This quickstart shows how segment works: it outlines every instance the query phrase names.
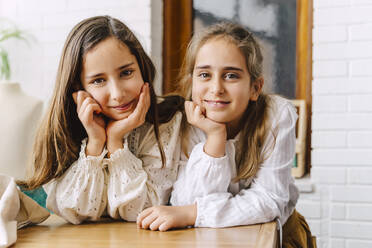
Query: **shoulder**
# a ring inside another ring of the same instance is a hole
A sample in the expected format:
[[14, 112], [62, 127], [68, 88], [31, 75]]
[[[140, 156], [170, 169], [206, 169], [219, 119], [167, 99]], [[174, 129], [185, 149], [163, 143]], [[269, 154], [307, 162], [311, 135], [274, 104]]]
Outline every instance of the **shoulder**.
[[173, 133], [176, 132], [177, 132], [177, 136], [182, 124], [183, 114], [183, 113], [179, 111], [178, 110], [168, 122], [162, 123], [159, 126], [159, 131], [161, 136], [163, 134], [161, 133], [167, 130]]
[[[182, 123], [183, 114], [181, 112], [177, 111], [170, 120], [166, 122], [159, 125], [159, 135], [162, 141], [170, 139], [171, 136], [179, 135], [180, 130]], [[151, 123], [147, 122], [140, 127], [139, 127], [137, 131], [139, 132], [141, 143], [150, 142], [148, 141], [153, 140], [153, 142], [157, 142], [154, 140], [156, 140], [154, 130], [154, 125]]]
[[281, 123], [287, 123], [292, 126], [296, 123], [298, 117], [296, 108], [294, 106], [291, 101], [283, 97], [276, 95], [269, 95], [268, 98], [268, 118], [270, 121], [272, 125], [270, 126], [274, 127]]

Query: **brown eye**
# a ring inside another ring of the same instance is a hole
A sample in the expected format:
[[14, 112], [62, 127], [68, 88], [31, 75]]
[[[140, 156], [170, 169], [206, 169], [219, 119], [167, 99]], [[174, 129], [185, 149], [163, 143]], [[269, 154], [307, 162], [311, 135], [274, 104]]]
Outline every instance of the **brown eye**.
[[226, 73], [225, 76], [226, 79], [238, 79], [239, 77], [240, 76], [235, 73]]
[[209, 74], [205, 72], [201, 72], [203, 73], [199, 73], [198, 76], [199, 77], [204, 79], [209, 77]]
[[98, 85], [103, 83], [104, 81], [104, 79], [102, 78], [98, 78], [96, 79], [91, 83]]
[[120, 76], [124, 77], [132, 75], [133, 71], [134, 70], [123, 70], [122, 72], [121, 70]]

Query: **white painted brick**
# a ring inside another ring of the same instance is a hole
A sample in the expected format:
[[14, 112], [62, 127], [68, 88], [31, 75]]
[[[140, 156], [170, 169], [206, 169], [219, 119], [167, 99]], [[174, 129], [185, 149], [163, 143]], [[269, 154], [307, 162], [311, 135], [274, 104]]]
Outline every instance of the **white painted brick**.
[[342, 147], [346, 147], [347, 145], [347, 133], [344, 131], [313, 131], [311, 137], [311, 144], [313, 148], [323, 148]]
[[372, 129], [372, 114], [366, 114], [360, 113], [362, 114], [344, 113], [340, 114], [334, 113], [318, 113], [315, 115], [313, 115], [312, 122], [312, 126], [313, 130], [338, 130], [342, 129], [357, 130]]
[[347, 97], [345, 96], [314, 96], [313, 99], [312, 109], [313, 113], [316, 112], [346, 112], [347, 110]]
[[372, 241], [362, 240], [347, 240], [346, 243], [346, 248], [371, 248], [372, 246]]
[[372, 93], [372, 77], [364, 77], [362, 78], [315, 78], [313, 81], [313, 95], [320, 95], [341, 94], [361, 94]]
[[314, 27], [329, 25], [350, 24], [367, 23], [372, 21], [372, 17], [370, 14], [372, 11], [372, 5], [368, 6], [361, 6], [349, 7], [349, 6], [333, 8], [320, 8], [314, 10]]
[[313, 41], [316, 45], [317, 43], [334, 42], [347, 41], [348, 37], [348, 31], [346, 26], [326, 26], [324, 27], [319, 27], [313, 30]]
[[141, 15], [137, 15], [139, 14], [135, 11], [131, 11], [134, 9], [133, 8], [129, 8], [125, 9], [125, 10], [119, 7], [119, 8], [97, 9], [94, 10], [94, 15], [109, 15], [118, 19], [126, 23], [130, 21], [131, 22], [136, 24], [140, 22], [146, 22], [148, 25], [151, 20], [151, 10], [148, 5], [147, 7], [143, 7], [141, 10]]
[[[321, 199], [321, 192], [320, 194], [319, 190], [315, 190], [314, 192], [310, 193], [304, 193], [300, 194], [300, 196], [299, 200], [304, 201], [321, 201], [322, 197]], [[316, 186], [315, 184], [314, 189]]]
[[18, 0], [17, 3], [17, 13], [19, 16], [31, 14], [61, 13], [65, 11], [66, 9], [66, 1], [60, 1], [38, 0], [31, 0], [33, 1], [25, 0]]
[[372, 74], [372, 60], [370, 59], [366, 60], [362, 60], [352, 61], [351, 62], [350, 64], [351, 70], [350, 69], [351, 76], [371, 76]]
[[55, 58], [55, 57], [59, 58], [61, 55], [63, 48], [63, 44], [62, 42], [56, 43], [57, 42], [53, 43], [45, 43], [44, 46], [43, 51], [45, 58], [45, 59], [49, 59], [49, 57]]
[[15, 1], [7, 1], [3, 0], [1, 1], [0, 2], [0, 16], [4, 18], [9, 18], [11, 21], [16, 16], [17, 10], [17, 2]]
[[331, 246], [329, 247], [340, 248], [345, 248], [345, 240], [343, 239], [333, 239], [333, 237], [330, 241]]
[[370, 149], [353, 149], [355, 150], [347, 149], [314, 149], [311, 154], [312, 164], [313, 167], [322, 166], [344, 166], [349, 165], [354, 166], [358, 165], [363, 166], [372, 166], [372, 154]]
[[372, 112], [372, 94], [370, 95], [354, 95], [349, 97], [349, 110], [353, 112]]
[[356, 59], [365, 58], [372, 58], [372, 42], [360, 41], [359, 42], [343, 43], [331, 43], [319, 44], [313, 48], [313, 60], [324, 60], [345, 59], [358, 58]]
[[372, 185], [372, 169], [370, 168], [365, 168], [361, 167], [363, 168], [350, 168], [348, 171], [348, 182], [352, 184], [365, 184]]
[[306, 220], [310, 228], [311, 232], [313, 236], [319, 236], [321, 233], [321, 222], [318, 220]]
[[296, 206], [296, 210], [307, 219], [309, 218], [316, 219], [321, 217], [321, 207], [319, 202], [317, 203], [306, 201], [299, 201]]
[[[349, 27], [350, 40], [352, 41], [365, 40], [371, 40], [372, 38], [372, 24], [363, 24], [361, 25], [354, 25]], [[370, 1], [371, 2], [372, 4], [372, 1]]]
[[335, 220], [341, 220], [345, 219], [346, 215], [346, 209], [345, 204], [341, 204], [335, 203], [331, 205], [331, 218]]
[[362, 221], [372, 221], [372, 204], [349, 204], [347, 207], [348, 211], [347, 212], [347, 219], [351, 220]]
[[313, 64], [313, 76], [316, 77], [321, 77], [340, 76], [346, 76], [348, 73], [348, 63], [345, 61], [315, 61]]
[[325, 218], [321, 220], [321, 234], [324, 235], [328, 235], [329, 233], [329, 222], [328, 218]]
[[[346, 7], [341, 7], [343, 8], [328, 8], [314, 9], [313, 16], [314, 14], [314, 26], [316, 27], [324, 25], [345, 24], [347, 24], [349, 18], [351, 14], [350, 12], [350, 8]], [[320, 1], [317, 2], [320, 3]]]
[[81, 21], [89, 17], [95, 16], [94, 11], [90, 10], [89, 11], [73, 12], [69, 12], [57, 14], [47, 14], [43, 15], [43, 29], [62, 28], [67, 28], [70, 30], [77, 24]]
[[349, 222], [338, 222], [334, 221], [331, 225], [331, 236], [333, 237], [348, 238], [353, 238], [370, 239], [372, 236], [372, 225], [371, 223]]
[[[350, 132], [348, 135], [348, 143], [349, 147], [354, 147], [352, 148], [361, 147], [363, 148], [372, 147], [372, 141], [371, 143], [372, 137], [372, 132], [367, 131], [364, 131], [360, 132]], [[372, 181], [371, 182], [372, 184]]]
[[346, 182], [346, 170], [345, 168], [341, 168], [313, 167], [311, 171], [311, 175], [313, 180], [315, 183], [326, 184], [345, 184]]
[[24, 15], [17, 17], [17, 23], [21, 24], [19, 26], [20, 29], [28, 31], [29, 33], [32, 31], [37, 30], [42, 28], [42, 16], [40, 15]]
[[127, 1], [108, 0], [104, 1], [98, 0], [81, 0], [77, 1], [71, 0], [67, 0], [67, 9], [70, 11], [78, 11], [90, 9], [109, 9], [115, 7], [119, 9], [121, 9], [121, 11], [128, 12], [128, 10], [139, 9], [141, 10], [145, 8], [149, 8], [150, 6], [150, 0], [138, 0], [140, 1], [134, 0]]
[[372, 22], [372, 18], [371, 14], [370, 14], [372, 10], [372, 6], [371, 5], [369, 6], [357, 6], [350, 8], [350, 19], [345, 19], [349, 24], [352, 23], [363, 23]]
[[348, 5], [350, 4], [350, 0], [315, 0], [314, 3], [314, 8], [331, 7], [343, 6]]
[[65, 27], [60, 27], [62, 28], [55, 28], [43, 29], [39, 31], [40, 33], [38, 36], [38, 40], [43, 43], [58, 43], [60, 44], [65, 41], [70, 31], [71, 30]]
[[351, 4], [355, 6], [358, 5], [372, 5], [372, 1], [370, 0], [351, 0]]
[[[327, 228], [325, 229], [329, 229], [324, 226], [324, 225], [323, 221], [327, 220], [328, 221], [331, 217], [331, 209], [330, 204], [325, 204], [325, 203], [323, 200], [321, 203], [321, 208], [322, 224], [322, 229]], [[323, 234], [328, 233], [328, 230], [324, 231], [322, 231]]]
[[370, 186], [332, 186], [331, 189], [331, 200], [340, 202], [371, 203], [372, 203], [372, 185]]
[[318, 236], [320, 235], [316, 236], [316, 240], [317, 248], [329, 248], [330, 246], [328, 236]]

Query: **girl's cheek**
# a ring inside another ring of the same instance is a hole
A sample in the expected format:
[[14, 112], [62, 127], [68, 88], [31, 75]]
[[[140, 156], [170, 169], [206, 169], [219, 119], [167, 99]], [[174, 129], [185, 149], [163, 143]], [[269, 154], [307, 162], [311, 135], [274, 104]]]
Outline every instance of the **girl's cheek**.
[[202, 89], [198, 88], [200, 87], [194, 86], [192, 90], [192, 98], [193, 102], [194, 102], [200, 105], [201, 104], [202, 94]]

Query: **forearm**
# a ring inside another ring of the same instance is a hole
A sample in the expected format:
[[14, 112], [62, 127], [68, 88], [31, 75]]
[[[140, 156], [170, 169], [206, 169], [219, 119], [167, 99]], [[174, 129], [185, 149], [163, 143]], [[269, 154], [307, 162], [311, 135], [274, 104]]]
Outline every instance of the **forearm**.
[[109, 157], [118, 150], [121, 149], [123, 149], [123, 139], [111, 138], [111, 137], [107, 139], [107, 148]]
[[[232, 158], [225, 156], [218, 158], [211, 157], [203, 151], [204, 143], [200, 143], [195, 145], [190, 155], [188, 162], [179, 168], [177, 181], [174, 184], [171, 199], [171, 205], [184, 205], [193, 204], [198, 196], [199, 197], [218, 192], [227, 192], [231, 179], [231, 172], [230, 163]], [[226, 147], [227, 151], [226, 153], [230, 155], [233, 144], [229, 143]]]
[[137, 214], [142, 210], [147, 199], [147, 174], [142, 167], [142, 161], [135, 156], [129, 149], [127, 143], [125, 143], [123, 148], [116, 151], [111, 155], [108, 161], [109, 176], [108, 187], [108, 198], [109, 202], [108, 209], [109, 214], [114, 218], [121, 218], [130, 221], [135, 220]]

